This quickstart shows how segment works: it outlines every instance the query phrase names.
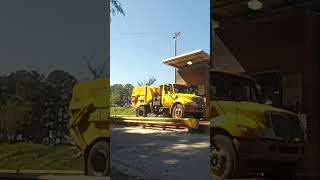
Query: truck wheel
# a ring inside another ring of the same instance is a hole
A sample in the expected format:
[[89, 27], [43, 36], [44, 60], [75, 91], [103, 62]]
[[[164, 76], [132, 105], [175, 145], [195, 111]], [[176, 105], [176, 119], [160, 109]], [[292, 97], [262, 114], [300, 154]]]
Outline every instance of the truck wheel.
[[139, 106], [136, 111], [136, 117], [146, 117], [147, 116], [147, 112], [145, 106]]
[[184, 109], [182, 105], [180, 104], [176, 104], [173, 108], [172, 113], [172, 117], [175, 118], [180, 118], [184, 117]]
[[236, 171], [236, 153], [232, 143], [231, 139], [223, 135], [217, 135], [212, 138], [212, 142], [210, 150], [210, 158], [211, 174], [213, 174], [213, 176], [217, 176], [223, 178], [230, 178], [234, 176]]
[[110, 158], [109, 150], [109, 146], [108, 142], [101, 141], [94, 144], [89, 151], [86, 164], [87, 170], [87, 174], [90, 176], [106, 176], [110, 174], [110, 161], [109, 156]]

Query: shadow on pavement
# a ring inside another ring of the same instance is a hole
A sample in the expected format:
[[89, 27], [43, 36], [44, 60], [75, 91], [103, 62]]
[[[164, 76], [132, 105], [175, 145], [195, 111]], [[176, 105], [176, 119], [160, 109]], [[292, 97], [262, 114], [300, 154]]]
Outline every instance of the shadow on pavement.
[[58, 176], [52, 175], [25, 175], [7, 174], [0, 174], [0, 179], [13, 180], [108, 180], [111, 178], [109, 177], [101, 177], [83, 176], [77, 176], [65, 175], [67, 176], [59, 175]]

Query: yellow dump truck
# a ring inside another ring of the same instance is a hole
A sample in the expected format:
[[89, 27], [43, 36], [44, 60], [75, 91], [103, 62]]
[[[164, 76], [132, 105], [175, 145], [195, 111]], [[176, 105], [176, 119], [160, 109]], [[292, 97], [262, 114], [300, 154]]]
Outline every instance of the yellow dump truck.
[[154, 115], [170, 115], [174, 118], [179, 118], [191, 116], [199, 119], [202, 117], [205, 109], [205, 104], [203, 98], [194, 94], [191, 87], [179, 84], [166, 84], [158, 86], [142, 86], [133, 88], [131, 99], [132, 105], [136, 110], [136, 117], [145, 117], [149, 114]]
[[70, 120], [69, 123], [69, 133], [78, 147], [80, 148], [85, 158], [85, 174], [95, 176], [107, 176], [110, 172], [110, 162], [109, 145], [110, 141], [109, 120], [110, 111], [109, 100], [109, 80], [95, 80], [91, 81], [77, 83], [74, 87], [71, 101], [69, 107]]
[[298, 117], [295, 113], [263, 103], [261, 96], [259, 85], [249, 78], [241, 75], [237, 75], [229, 73], [216, 71], [210, 71], [210, 117], [211, 147], [210, 151], [211, 165], [211, 171], [213, 175], [224, 178], [228, 178], [233, 177], [245, 172], [258, 172], [270, 177], [276, 176], [279, 179], [290, 179], [295, 174], [295, 170], [304, 153], [304, 132], [300, 121]]

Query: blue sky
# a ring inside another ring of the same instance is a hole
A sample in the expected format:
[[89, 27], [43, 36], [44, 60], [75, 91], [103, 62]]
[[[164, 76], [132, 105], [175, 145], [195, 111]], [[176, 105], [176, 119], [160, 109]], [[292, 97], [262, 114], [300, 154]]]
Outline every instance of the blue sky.
[[111, 52], [110, 56], [110, 66], [111, 84], [124, 84], [128, 83], [136, 85], [138, 81], [146, 80], [151, 74], [157, 79], [156, 84], [174, 82], [174, 68], [163, 64], [162, 60], [173, 56], [174, 52], [174, 48], [172, 36], [173, 32], [181, 32], [178, 42], [177, 55], [199, 49], [202, 49], [209, 54], [210, 44], [210, 0], [204, 0], [195, 1], [177, 0], [120, 0], [123, 8], [126, 14], [125, 17], [119, 14], [113, 17], [111, 22], [110, 39]]
[[87, 58], [95, 52], [96, 56], [93, 60], [99, 65], [105, 61], [108, 54], [107, 41], [108, 43], [108, 34], [107, 24], [105, 18], [104, 6], [107, 1], [69, 0], [54, 0], [56, 1], [47, 0], [43, 1], [35, 0], [22, 1], [18, 0], [0, 0], [0, 21], [1, 25], [0, 34], [0, 74], [7, 74], [13, 71], [20, 70], [35, 70], [46, 74], [56, 69], [67, 71], [81, 80], [87, 79], [91, 79], [92, 77], [87, 68], [87, 63], [90, 59]]

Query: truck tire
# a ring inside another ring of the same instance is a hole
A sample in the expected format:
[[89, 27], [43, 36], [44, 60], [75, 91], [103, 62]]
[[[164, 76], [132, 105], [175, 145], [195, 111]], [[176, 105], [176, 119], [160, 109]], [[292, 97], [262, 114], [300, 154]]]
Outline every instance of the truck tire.
[[237, 163], [236, 154], [232, 141], [229, 137], [222, 135], [216, 135], [212, 138], [212, 142], [210, 150], [210, 158], [211, 174], [214, 176], [220, 177], [224, 179], [225, 178], [227, 179], [235, 176]]
[[105, 141], [101, 141], [96, 143], [90, 148], [86, 161], [87, 174], [90, 176], [108, 176], [110, 173], [110, 156], [109, 143]]
[[139, 106], [136, 110], [136, 117], [147, 117], [147, 111], [145, 106]]
[[184, 109], [184, 108], [181, 104], [178, 104], [174, 105], [174, 106], [172, 110], [172, 117], [175, 118], [183, 118], [185, 114]]

